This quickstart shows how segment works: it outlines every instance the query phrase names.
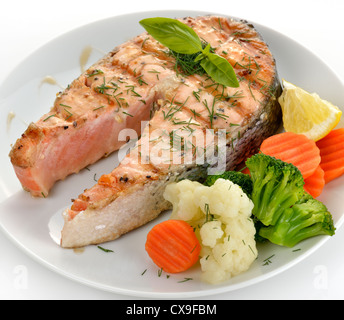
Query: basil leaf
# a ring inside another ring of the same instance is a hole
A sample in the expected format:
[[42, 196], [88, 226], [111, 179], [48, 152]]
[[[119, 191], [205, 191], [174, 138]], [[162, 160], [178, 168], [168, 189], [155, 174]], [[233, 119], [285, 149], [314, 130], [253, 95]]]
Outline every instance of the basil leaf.
[[141, 20], [140, 23], [152, 37], [171, 50], [179, 54], [192, 55], [199, 53], [193, 62], [198, 62], [210, 77], [215, 81], [225, 86], [234, 87], [240, 87], [234, 70], [230, 63], [224, 58], [211, 52], [211, 46], [209, 44], [203, 49], [201, 40], [192, 28], [175, 19], [158, 17], [154, 18], [149, 18]]
[[206, 58], [207, 56], [202, 53], [200, 53], [194, 60], [194, 62], [199, 62]]
[[216, 54], [208, 52], [205, 58], [201, 61], [201, 65], [207, 73], [214, 81], [219, 83], [225, 86], [234, 87], [239, 87], [239, 83], [234, 70], [230, 63], [224, 58]]
[[207, 57], [210, 51], [211, 46], [210, 45], [209, 43], [203, 50], [202, 48], [202, 52], [196, 57], [194, 61], [197, 62], [199, 62]]
[[149, 33], [158, 41], [165, 46], [174, 51], [179, 53], [186, 54], [194, 54], [198, 52], [202, 51], [202, 44], [200, 39], [194, 30], [188, 26], [179, 21], [174, 19], [157, 17], [155, 18], [149, 18], [141, 20], [140, 23], [145, 29]]

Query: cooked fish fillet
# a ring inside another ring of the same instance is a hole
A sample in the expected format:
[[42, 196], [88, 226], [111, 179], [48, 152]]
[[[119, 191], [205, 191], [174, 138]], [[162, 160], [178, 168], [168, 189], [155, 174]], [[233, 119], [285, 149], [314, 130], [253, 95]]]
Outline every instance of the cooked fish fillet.
[[[159, 50], [165, 49], [158, 43], [154, 43], [155, 54], [149, 54], [151, 42], [143, 43], [139, 46], [132, 41], [115, 49], [87, 70], [58, 95], [50, 112], [44, 115], [35, 123], [31, 123], [26, 130], [13, 146], [9, 154], [14, 170], [24, 189], [30, 192], [33, 196], [46, 197], [56, 181], [61, 180], [119, 149], [126, 141], [119, 141], [119, 133], [126, 128], [130, 128], [141, 134], [141, 121], [149, 120], [152, 110], [152, 105], [157, 99], [156, 85], [166, 77], [174, 74], [174, 70], [164, 69], [164, 64], [172, 59], [165, 56], [162, 60], [159, 55]], [[158, 77], [152, 71], [160, 72]]]
[[[170, 208], [170, 203], [164, 199], [163, 193], [167, 184], [184, 178], [200, 180], [213, 169], [217, 170], [224, 155], [226, 170], [233, 169], [250, 155], [256, 152], [262, 140], [276, 132], [281, 124], [281, 110], [276, 98], [281, 92], [274, 59], [267, 45], [252, 25], [242, 21], [216, 16], [194, 17], [181, 20], [194, 29], [198, 35], [214, 48], [216, 53], [224, 57], [232, 64], [240, 83], [240, 88], [224, 88], [205, 75], [184, 76], [175, 70], [173, 58], [151, 37], [144, 33], [118, 47], [112, 58], [117, 59], [126, 65], [129, 73], [133, 72], [150, 86], [155, 93], [153, 98], [148, 102], [152, 117], [136, 145], [118, 166], [110, 173], [103, 175], [93, 187], [84, 191], [63, 214], [64, 218], [64, 225], [61, 235], [61, 246], [68, 248], [100, 243], [113, 240], [155, 218], [163, 211]], [[143, 64], [138, 61], [147, 57], [152, 60]]]

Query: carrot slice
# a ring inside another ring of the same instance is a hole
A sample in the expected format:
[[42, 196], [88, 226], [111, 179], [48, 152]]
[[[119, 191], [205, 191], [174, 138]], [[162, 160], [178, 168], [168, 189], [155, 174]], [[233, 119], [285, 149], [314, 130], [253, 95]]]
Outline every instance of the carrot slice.
[[302, 134], [298, 134], [291, 132], [282, 132], [284, 133], [277, 134], [265, 139], [261, 145], [260, 150], [263, 153], [274, 157], [288, 163], [291, 163], [297, 167], [301, 172], [304, 179], [306, 179], [312, 175], [320, 164], [321, 158], [319, 149], [314, 141]]
[[340, 176], [344, 174], [344, 128], [332, 130], [327, 136], [320, 140], [316, 143], [320, 151], [321, 159], [321, 166], [324, 171], [325, 175], [325, 184]]
[[304, 190], [310, 194], [313, 198], [317, 198], [322, 192], [325, 185], [324, 171], [323, 170], [320, 165], [318, 167], [312, 175], [306, 179], [305, 180]]
[[164, 271], [170, 273], [176, 273], [184, 271], [188, 269], [198, 261], [201, 248], [201, 246], [196, 236], [192, 227], [186, 222], [182, 220], [175, 220], [171, 219], [158, 224], [151, 229], [147, 236], [147, 240], [145, 246], [146, 251], [155, 264]]
[[249, 171], [248, 167], [245, 167], [244, 169], [239, 172], [241, 172], [245, 174], [249, 174], [250, 176], [250, 169]]

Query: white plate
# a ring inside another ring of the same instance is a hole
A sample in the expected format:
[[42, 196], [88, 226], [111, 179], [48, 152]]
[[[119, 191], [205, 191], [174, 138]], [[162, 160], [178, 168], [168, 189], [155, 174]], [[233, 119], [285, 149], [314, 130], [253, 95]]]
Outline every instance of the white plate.
[[[138, 13], [116, 17], [90, 24], [72, 31], [50, 42], [32, 54], [11, 73], [0, 88], [1, 131], [0, 140], [0, 147], [3, 151], [0, 160], [0, 224], [4, 233], [29, 255], [47, 267], [66, 277], [87, 285], [112, 292], [134, 296], [157, 298], [184, 298], [209, 295], [233, 290], [254, 284], [276, 275], [301, 261], [321, 246], [329, 238], [321, 236], [305, 241], [293, 249], [283, 248], [269, 244], [259, 245], [259, 256], [248, 272], [238, 276], [225, 283], [215, 286], [202, 283], [199, 279], [200, 274], [198, 266], [185, 273], [168, 277], [164, 273], [159, 276], [158, 268], [151, 262], [144, 249], [147, 232], [158, 222], [168, 218], [168, 212], [163, 214], [156, 220], [114, 241], [101, 245], [115, 252], [106, 253], [95, 246], [90, 246], [78, 251], [62, 249], [58, 245], [62, 221], [61, 214], [64, 208], [70, 204], [70, 199], [81, 193], [84, 188], [90, 187], [95, 183], [94, 178], [111, 171], [119, 161], [116, 153], [76, 175], [72, 175], [62, 182], [57, 183], [49, 197], [45, 199], [34, 199], [22, 190], [9, 161], [8, 154], [10, 147], [26, 128], [28, 123], [37, 120], [52, 105], [59, 87], [40, 83], [47, 75], [52, 76], [64, 87], [80, 74], [79, 57], [86, 46], [94, 47], [87, 65], [99, 59], [102, 54], [143, 31], [138, 22], [143, 18], [156, 16], [177, 17], [203, 15], [204, 12], [187, 11], [140, 12]], [[277, 61], [280, 76], [310, 91], [315, 91], [321, 96], [337, 105], [343, 105], [344, 97], [343, 85], [333, 72], [319, 59], [306, 49], [292, 40], [259, 24], [254, 23], [270, 47]], [[340, 197], [344, 190], [344, 177], [332, 182], [327, 186], [320, 199], [327, 205], [333, 215], [337, 229], [342, 224], [344, 212]], [[7, 120], [10, 113], [16, 114], [11, 122]], [[186, 277], [193, 280], [182, 282]], [[269, 258], [272, 263], [264, 263]]]

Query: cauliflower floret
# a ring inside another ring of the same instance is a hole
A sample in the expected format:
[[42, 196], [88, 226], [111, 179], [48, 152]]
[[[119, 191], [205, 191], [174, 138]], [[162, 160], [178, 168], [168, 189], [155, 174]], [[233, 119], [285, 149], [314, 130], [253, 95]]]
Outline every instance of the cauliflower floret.
[[209, 256], [203, 256], [200, 260], [202, 271], [202, 279], [207, 282], [215, 284], [218, 283], [222, 282], [229, 279], [231, 277], [230, 276], [221, 266], [215, 259], [212, 255], [207, 255]]
[[235, 217], [239, 214], [245, 214], [248, 218], [251, 214], [253, 207], [253, 203], [242, 190], [239, 186], [235, 184], [228, 180], [218, 179], [212, 187], [201, 186], [195, 189], [195, 197], [201, 209], [206, 213], [207, 207], [211, 208], [211, 212], [213, 212], [220, 216], [224, 219]]
[[224, 233], [222, 229], [222, 225], [221, 221], [208, 221], [210, 222], [204, 224], [200, 230], [200, 236], [202, 240], [202, 244], [209, 247], [214, 248], [217, 243], [217, 240], [222, 238], [222, 237]]
[[[212, 247], [211, 253], [208, 252], [208, 259], [201, 259], [202, 271], [209, 270], [207, 264], [209, 263], [213, 266], [213, 259], [217, 262], [219, 270], [220, 268], [222, 272], [212, 277], [210, 273], [204, 273], [202, 276], [203, 279], [211, 283], [216, 283], [224, 281], [243, 272], [247, 271], [257, 256], [257, 252], [255, 238], [255, 228], [252, 220], [240, 214], [239, 216], [226, 221], [225, 231], [220, 240], [218, 239], [217, 244]], [[202, 236], [202, 229], [212, 222], [208, 222], [203, 225], [200, 232], [202, 240], [202, 244], [206, 244]], [[220, 279], [219, 279], [220, 274], [224, 276]]]
[[189, 180], [182, 180], [181, 182], [169, 184], [166, 188], [164, 194], [164, 198], [173, 204], [173, 209], [171, 219], [178, 219], [188, 221], [195, 220], [199, 219], [202, 215], [202, 213], [197, 205], [193, 202], [194, 195], [194, 191], [196, 187], [203, 186], [197, 182], [193, 182]]
[[202, 280], [215, 284], [224, 281], [249, 269], [249, 268], [257, 256], [257, 252], [255, 238], [255, 227], [251, 218], [251, 214], [253, 207], [253, 203], [242, 190], [240, 187], [228, 180], [218, 179], [213, 186], [209, 187], [196, 182], [185, 180], [169, 185], [166, 189], [164, 196], [168, 200], [173, 204], [173, 210], [172, 217], [175, 219], [182, 219], [187, 221], [193, 226], [202, 246], [200, 263], [202, 270]]

